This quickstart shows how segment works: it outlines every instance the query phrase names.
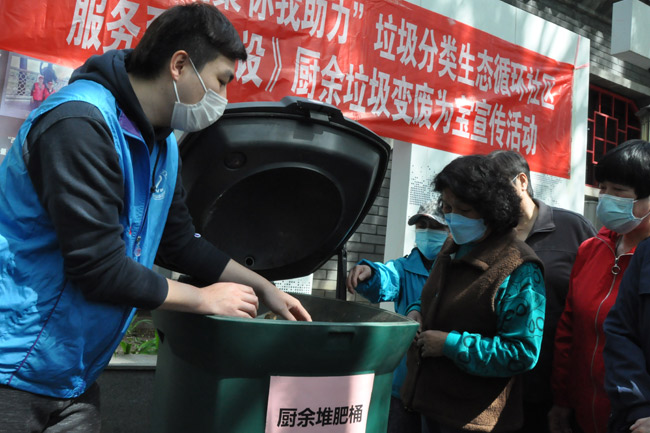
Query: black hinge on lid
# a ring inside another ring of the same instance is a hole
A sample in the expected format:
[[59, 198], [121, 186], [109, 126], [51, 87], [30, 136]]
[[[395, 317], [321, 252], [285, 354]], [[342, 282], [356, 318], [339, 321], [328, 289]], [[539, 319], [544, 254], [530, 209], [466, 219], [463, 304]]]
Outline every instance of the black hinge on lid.
[[346, 287], [347, 265], [347, 251], [344, 246], [339, 249], [337, 256], [337, 276], [336, 297], [337, 299], [346, 300]]
[[295, 105], [296, 109], [313, 120], [316, 120], [328, 122], [333, 121], [342, 122], [344, 119], [342, 112], [336, 107], [330, 104], [303, 98], [291, 97], [284, 97], [282, 101], [287, 107]]

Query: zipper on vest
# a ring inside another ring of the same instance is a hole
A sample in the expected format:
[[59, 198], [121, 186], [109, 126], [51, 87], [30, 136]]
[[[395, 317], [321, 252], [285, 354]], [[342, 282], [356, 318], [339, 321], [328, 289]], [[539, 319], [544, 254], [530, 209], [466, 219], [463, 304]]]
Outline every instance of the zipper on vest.
[[142, 253], [141, 243], [142, 239], [142, 232], [144, 228], [146, 222], [148, 211], [149, 203], [151, 200], [152, 194], [149, 192], [146, 203], [144, 213], [136, 238], [136, 240], [133, 251], [134, 257], [140, 257]]
[[149, 204], [151, 200], [152, 194], [150, 191], [147, 195], [147, 200], [145, 206], [144, 212], [140, 226], [137, 233], [134, 247], [133, 252], [134, 257], [140, 257], [142, 253], [141, 243], [142, 239], [142, 234], [147, 218]]
[[158, 148], [158, 150], [151, 177], [151, 184], [148, 195], [141, 224], [139, 228], [138, 233], [133, 251], [134, 257], [140, 257], [142, 253], [141, 243], [142, 239], [142, 232], [144, 228], [146, 221], [148, 213], [148, 208], [154, 192], [155, 192], [155, 175], [160, 156], [162, 149]]
[[151, 182], [150, 192], [153, 194], [154, 193], [156, 189], [155, 180], [155, 175], [157, 168], [157, 167], [162, 150], [158, 149], [154, 166], [152, 171]]

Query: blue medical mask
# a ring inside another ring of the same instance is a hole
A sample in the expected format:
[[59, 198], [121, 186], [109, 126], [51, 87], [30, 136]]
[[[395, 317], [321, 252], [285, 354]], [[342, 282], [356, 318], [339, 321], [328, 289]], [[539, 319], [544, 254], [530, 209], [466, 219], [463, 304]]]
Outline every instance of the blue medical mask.
[[468, 218], [459, 214], [451, 213], [445, 214], [445, 218], [455, 243], [461, 245], [473, 242], [481, 238], [485, 235], [487, 228], [483, 219], [474, 219]]
[[448, 235], [447, 230], [423, 229], [415, 229], [415, 242], [418, 249], [427, 259], [432, 260], [436, 257]]
[[626, 198], [604, 194], [600, 194], [596, 212], [598, 219], [602, 222], [604, 226], [611, 230], [620, 234], [625, 234], [635, 229], [648, 214], [640, 218], [635, 217], [633, 213], [634, 202], [638, 201], [631, 198]]

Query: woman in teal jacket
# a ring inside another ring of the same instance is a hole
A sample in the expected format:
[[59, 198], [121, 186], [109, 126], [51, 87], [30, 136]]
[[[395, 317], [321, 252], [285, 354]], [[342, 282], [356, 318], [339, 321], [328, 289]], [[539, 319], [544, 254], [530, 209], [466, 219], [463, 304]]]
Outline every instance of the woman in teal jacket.
[[[350, 270], [346, 283], [349, 293], [358, 293], [373, 303], [386, 302], [395, 302], [395, 313], [405, 315], [408, 306], [419, 300], [423, 286], [435, 259], [448, 234], [445, 220], [437, 209], [437, 201], [420, 206], [418, 212], [409, 219], [408, 224], [416, 228], [416, 246], [407, 256], [383, 263], [362, 260]], [[392, 393], [388, 427], [388, 433], [414, 432], [419, 433], [421, 425], [420, 414], [405, 410], [400, 397], [400, 392], [406, 373], [406, 361], [405, 356], [393, 373]]]

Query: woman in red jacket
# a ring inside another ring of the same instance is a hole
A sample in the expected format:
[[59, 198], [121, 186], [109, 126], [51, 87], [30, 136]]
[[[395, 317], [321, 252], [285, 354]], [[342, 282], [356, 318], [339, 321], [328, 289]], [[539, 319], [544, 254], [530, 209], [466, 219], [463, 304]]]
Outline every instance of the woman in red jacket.
[[[603, 323], [616, 298], [621, 279], [639, 242], [650, 235], [650, 143], [642, 140], [630, 140], [611, 150], [598, 162], [595, 173], [600, 189], [597, 216], [604, 226], [595, 237], [589, 239], [580, 246], [571, 274], [569, 291], [565, 307], [556, 331], [552, 384], [554, 395], [554, 405], [549, 414], [549, 426], [552, 433], [566, 433], [580, 429], [585, 433], [606, 433], [610, 407], [604, 387], [603, 347], [605, 342]], [[572, 427], [572, 413], [575, 417]]]

